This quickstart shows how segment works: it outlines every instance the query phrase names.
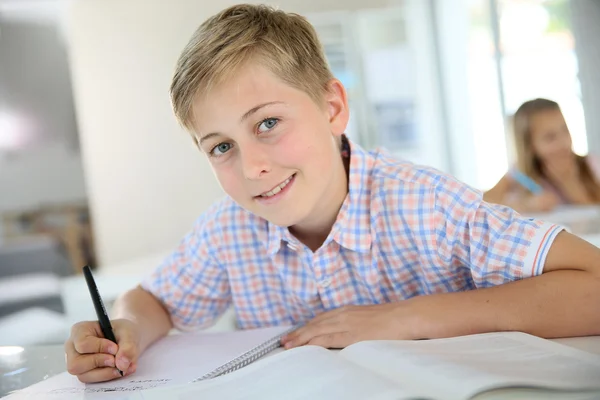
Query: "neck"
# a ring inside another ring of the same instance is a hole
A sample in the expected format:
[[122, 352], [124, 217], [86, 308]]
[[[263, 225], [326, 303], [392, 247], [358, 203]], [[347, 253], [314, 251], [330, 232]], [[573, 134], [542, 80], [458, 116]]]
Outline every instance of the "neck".
[[313, 216], [302, 222], [289, 228], [290, 233], [312, 250], [313, 252], [320, 248], [330, 233], [348, 193], [349, 159], [340, 157], [340, 162], [336, 164], [335, 172], [332, 177], [331, 190], [327, 190], [328, 196], [323, 198], [319, 205], [323, 206], [314, 210]]

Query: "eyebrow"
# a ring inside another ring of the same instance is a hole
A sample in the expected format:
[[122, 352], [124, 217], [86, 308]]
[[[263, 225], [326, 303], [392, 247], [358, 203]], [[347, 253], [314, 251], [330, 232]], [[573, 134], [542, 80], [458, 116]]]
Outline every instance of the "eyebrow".
[[[240, 122], [243, 122], [253, 115], [255, 113], [261, 109], [268, 106], [276, 104], [283, 104], [283, 102], [279, 101], [272, 101], [274, 102], [269, 102], [260, 104], [252, 108], [248, 111], [240, 118]], [[220, 134], [216, 132], [214, 132], [206, 135], [200, 138], [199, 142], [199, 146], [200, 145], [206, 140], [216, 136], [219, 136]]]
[[282, 104], [282, 102], [280, 101], [272, 101], [274, 102], [269, 102], [258, 105], [254, 107], [247, 112], [240, 118], [240, 122], [244, 122], [247, 119], [253, 114], [260, 110], [260, 109], [265, 107], [268, 106], [276, 104]]

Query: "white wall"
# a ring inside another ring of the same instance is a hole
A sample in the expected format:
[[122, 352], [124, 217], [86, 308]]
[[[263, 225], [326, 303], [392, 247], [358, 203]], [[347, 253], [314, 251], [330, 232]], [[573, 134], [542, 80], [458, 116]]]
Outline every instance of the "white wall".
[[[221, 0], [209, 2], [196, 0], [158, 1], [136, 0], [88, 0], [73, 2], [68, 16], [67, 33], [70, 39], [71, 67], [90, 205], [95, 225], [95, 237], [100, 264], [111, 264], [173, 247], [187, 231], [200, 213], [222, 193], [205, 160], [193, 146], [186, 133], [179, 128], [171, 112], [168, 93], [173, 67], [180, 52], [197, 26], [209, 16], [239, 1]], [[290, 0], [280, 4], [286, 11], [309, 12], [360, 7], [364, 1]], [[379, 0], [370, 2], [370, 8], [397, 2], [392, 1]]]
[[[11, 148], [4, 152], [0, 147], [0, 212], [28, 209], [47, 203], [77, 202], [85, 200], [86, 195], [80, 155], [76, 149], [76, 127], [66, 53], [57, 28], [57, 22], [50, 9], [44, 8], [45, 13], [25, 4], [15, 3], [15, 7], [8, 9], [0, 7], [0, 115], [10, 117], [15, 113], [32, 122], [31, 134], [35, 139], [30, 147], [15, 150]], [[14, 133], [0, 120], [0, 141], [6, 144], [14, 141], [10, 135]]]

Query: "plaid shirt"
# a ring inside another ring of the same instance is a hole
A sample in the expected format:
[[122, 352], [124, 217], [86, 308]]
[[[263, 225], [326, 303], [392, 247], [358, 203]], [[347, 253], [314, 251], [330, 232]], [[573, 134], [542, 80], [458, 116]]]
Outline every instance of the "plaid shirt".
[[420, 295], [462, 291], [493, 286], [541, 274], [550, 245], [562, 227], [523, 217], [508, 208], [483, 202], [481, 193], [438, 171], [395, 159], [381, 150], [368, 152], [351, 142], [349, 191], [331, 231], [323, 245], [314, 253], [287, 231], [245, 210], [228, 198], [223, 199], [202, 215], [178, 248], [142, 285], [166, 306], [176, 327], [187, 330], [208, 326], [230, 306], [234, 305], [238, 326], [243, 329], [279, 325], [291, 325], [309, 320], [319, 313], [346, 305], [367, 305], [394, 302]]

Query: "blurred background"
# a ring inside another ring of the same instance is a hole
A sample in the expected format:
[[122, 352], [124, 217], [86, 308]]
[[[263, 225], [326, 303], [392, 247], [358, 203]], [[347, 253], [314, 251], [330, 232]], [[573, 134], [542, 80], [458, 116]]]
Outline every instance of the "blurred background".
[[[236, 1], [169, 0], [0, 0], [0, 344], [62, 343], [73, 321], [94, 318], [93, 306], [79, 272], [85, 263], [94, 266], [99, 288], [108, 301], [135, 284], [174, 247], [208, 205], [223, 195], [208, 165], [171, 113], [168, 90], [176, 58], [200, 22]], [[523, 101], [542, 96], [557, 101], [562, 107], [578, 154], [600, 153], [600, 77], [596, 72], [600, 57], [600, 0], [283, 0], [266, 2], [308, 16], [321, 36], [332, 70], [349, 90], [352, 120], [347, 134], [367, 148], [383, 146], [400, 157], [441, 169], [482, 190], [489, 189], [504, 174], [514, 158], [506, 126], [508, 118]]]

